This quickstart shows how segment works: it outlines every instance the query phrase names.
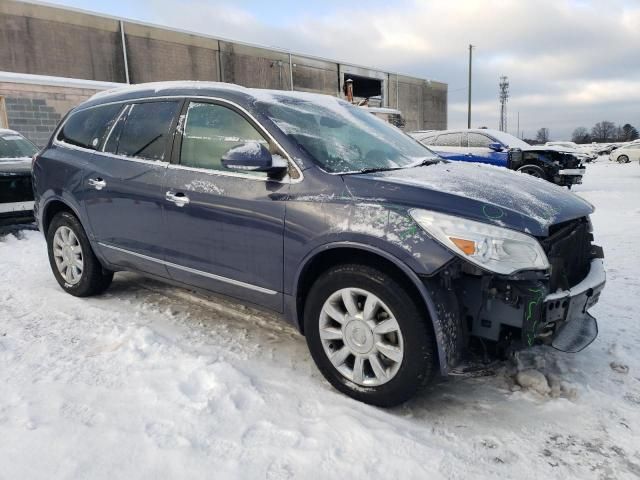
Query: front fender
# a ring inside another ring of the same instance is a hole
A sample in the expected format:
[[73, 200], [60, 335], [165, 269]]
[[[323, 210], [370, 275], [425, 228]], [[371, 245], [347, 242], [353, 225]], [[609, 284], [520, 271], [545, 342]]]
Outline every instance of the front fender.
[[297, 319], [300, 318], [297, 301], [298, 295], [297, 286], [300, 285], [303, 273], [312, 260], [319, 254], [328, 250], [343, 248], [365, 251], [379, 256], [387, 260], [397, 267], [415, 287], [419, 294], [421, 300], [426, 307], [429, 319], [433, 328], [441, 374], [446, 375], [451, 364], [452, 348], [448, 347], [456, 340], [448, 337], [449, 330], [446, 319], [452, 316], [444, 312], [436, 290], [427, 288], [425, 283], [415, 271], [405, 262], [385, 249], [380, 248], [369, 243], [363, 243], [356, 241], [336, 241], [321, 245], [310, 251], [299, 265], [294, 278], [295, 288], [292, 295], [287, 297], [285, 304], [285, 315], [290, 322], [295, 324], [299, 327]]

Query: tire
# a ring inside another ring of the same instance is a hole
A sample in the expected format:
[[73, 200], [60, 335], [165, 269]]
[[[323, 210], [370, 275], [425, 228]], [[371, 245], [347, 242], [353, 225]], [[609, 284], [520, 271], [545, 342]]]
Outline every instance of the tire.
[[94, 254], [84, 230], [78, 219], [72, 214], [68, 212], [60, 212], [52, 219], [47, 234], [47, 241], [49, 261], [53, 273], [58, 283], [67, 293], [79, 297], [85, 297], [99, 294], [105, 291], [111, 283], [113, 278], [113, 272], [104, 269]]
[[[307, 297], [304, 312], [304, 331], [310, 352], [321, 373], [336, 389], [357, 400], [380, 407], [391, 407], [405, 402], [431, 380], [437, 368], [433, 330], [424, 309], [395, 278], [375, 268], [358, 264], [347, 264], [334, 267], [324, 273], [316, 280]], [[366, 297], [378, 301], [378, 309], [373, 309], [368, 321], [362, 322]], [[342, 298], [344, 292], [353, 299], [360, 315], [350, 315]], [[341, 324], [327, 314], [333, 306], [332, 314], [337, 316], [344, 315]], [[356, 365], [362, 365], [361, 376], [356, 375]], [[343, 363], [337, 367], [333, 363], [339, 363], [338, 357], [345, 358]], [[393, 353], [394, 360], [381, 352]], [[337, 299], [335, 305], [330, 299]], [[398, 356], [398, 348], [402, 355]], [[344, 353], [345, 347], [349, 353]]]
[[630, 161], [628, 156], [626, 155], [621, 155], [617, 157], [617, 162], [620, 163], [629, 163]]
[[544, 170], [540, 166], [534, 165], [525, 165], [521, 167], [516, 171], [523, 173], [542, 179], [547, 180], [547, 176]]

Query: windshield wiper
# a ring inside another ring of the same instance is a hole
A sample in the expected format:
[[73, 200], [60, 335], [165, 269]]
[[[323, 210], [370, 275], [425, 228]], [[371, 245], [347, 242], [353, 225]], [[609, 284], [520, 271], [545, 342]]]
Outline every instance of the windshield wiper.
[[433, 165], [444, 161], [443, 159], [434, 157], [428, 157], [407, 167], [405, 168], [410, 168], [424, 166]]
[[347, 174], [363, 174], [380, 172], [385, 171], [399, 170], [404, 168], [406, 167], [369, 167], [357, 171], [347, 172], [344, 173]]

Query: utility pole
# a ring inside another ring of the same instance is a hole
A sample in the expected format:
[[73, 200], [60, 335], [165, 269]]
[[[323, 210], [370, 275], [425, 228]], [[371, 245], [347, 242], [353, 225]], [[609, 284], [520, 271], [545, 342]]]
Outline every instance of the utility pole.
[[472, 89], [472, 55], [473, 45], [469, 44], [469, 56], [468, 79], [468, 128], [471, 129], [471, 111]]
[[500, 112], [500, 117], [499, 130], [503, 132], [507, 132], [507, 104], [509, 96], [509, 84], [508, 77], [504, 76], [501, 76], [499, 86]]
[[515, 135], [519, 138], [521, 138], [520, 133], [520, 127], [519, 129], [520, 121], [520, 113], [518, 110], [517, 115], [517, 135]]

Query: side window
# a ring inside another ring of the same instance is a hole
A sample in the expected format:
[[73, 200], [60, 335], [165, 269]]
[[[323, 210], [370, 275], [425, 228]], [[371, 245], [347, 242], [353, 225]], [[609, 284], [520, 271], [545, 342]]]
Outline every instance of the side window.
[[489, 148], [489, 145], [494, 142], [488, 137], [484, 135], [476, 133], [471, 133], [471, 131], [468, 135], [468, 144], [470, 148]]
[[448, 134], [444, 134], [440, 135], [434, 143], [434, 145], [449, 147], [459, 147], [461, 139], [461, 134], [453, 133]]
[[424, 137], [419, 141], [424, 145], [432, 145], [436, 144], [434, 142], [436, 138], [435, 136], [426, 136], [428, 137]]
[[[190, 167], [230, 171], [221, 164], [221, 158], [229, 149], [247, 142], [259, 142], [269, 149], [269, 144], [259, 132], [241, 115], [235, 111], [224, 106], [213, 104], [191, 102], [187, 111], [182, 140], [180, 164]], [[242, 171], [243, 173], [259, 176], [266, 176], [266, 173]]]
[[103, 148], [103, 151], [110, 153], [116, 154], [120, 137], [127, 118], [128, 113], [132, 105], [126, 105], [117, 117], [110, 128], [110, 132], [107, 133], [105, 141]]
[[[149, 102], [130, 105], [126, 120], [121, 116], [122, 125], [115, 125], [104, 151], [120, 155], [158, 161], [164, 160], [167, 147], [171, 138], [171, 127], [180, 107], [180, 102]], [[121, 129], [121, 132], [114, 131]]]
[[81, 147], [95, 150], [102, 142], [116, 117], [122, 108], [122, 104], [115, 104], [85, 109], [72, 114], [66, 121], [62, 129], [59, 133], [57, 139], [66, 143]]

